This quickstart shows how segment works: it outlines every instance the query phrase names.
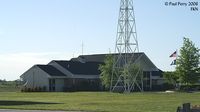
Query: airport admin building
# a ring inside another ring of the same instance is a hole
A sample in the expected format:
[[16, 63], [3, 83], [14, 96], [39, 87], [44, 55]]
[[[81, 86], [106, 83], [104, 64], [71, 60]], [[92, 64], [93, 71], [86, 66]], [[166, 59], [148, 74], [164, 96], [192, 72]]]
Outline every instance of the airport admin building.
[[[28, 70], [19, 77], [23, 80], [24, 84], [22, 89], [24, 89], [45, 88], [44, 92], [45, 91], [54, 91], [58, 92], [67, 91], [98, 91], [103, 90], [103, 88], [100, 81], [100, 76], [99, 65], [104, 63], [104, 60], [107, 54], [97, 54], [93, 55], [82, 55], [76, 58], [72, 58], [72, 59], [68, 61], [62, 60], [54, 60], [49, 63], [46, 65], [35, 65]], [[144, 90], [152, 90], [161, 89], [164, 82], [163, 76], [162, 75], [162, 71], [157, 68], [152, 62], [145, 54], [146, 53], [135, 53], [134, 56], [134, 62], [139, 64], [143, 71], [143, 78], [144, 76], [143, 82]], [[114, 55], [118, 55], [116, 54], [111, 54]]]

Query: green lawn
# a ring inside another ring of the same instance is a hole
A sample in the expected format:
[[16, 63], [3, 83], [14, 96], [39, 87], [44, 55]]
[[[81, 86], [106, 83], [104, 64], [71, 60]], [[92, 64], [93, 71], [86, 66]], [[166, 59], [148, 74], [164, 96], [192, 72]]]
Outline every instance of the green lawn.
[[0, 92], [13, 92], [20, 91], [20, 87], [18, 86], [16, 86], [16, 82], [12, 81], [7, 81], [3, 82], [0, 82]]
[[47, 110], [45, 109], [52, 110], [81, 110], [95, 112], [175, 112], [177, 107], [183, 103], [187, 102], [191, 102], [193, 104], [200, 104], [200, 93], [143, 93], [121, 94], [116, 93], [98, 92], [86, 92], [64, 93], [30, 93], [10, 92], [0, 92], [0, 108], [3, 109], [7, 108], [12, 109], [38, 109]]
[[[0, 92], [15, 92], [17, 92], [15, 91], [20, 92], [20, 88], [18, 87], [11, 87], [5, 86], [3, 87], [2, 88], [0, 84]], [[0, 94], [1, 94], [2, 93], [0, 93]]]

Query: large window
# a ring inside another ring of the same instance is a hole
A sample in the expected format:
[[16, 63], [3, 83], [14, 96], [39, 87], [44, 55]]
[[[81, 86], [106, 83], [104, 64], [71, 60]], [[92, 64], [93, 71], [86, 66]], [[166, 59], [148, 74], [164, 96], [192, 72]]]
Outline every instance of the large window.
[[55, 90], [55, 79], [49, 79], [49, 91], [50, 91], [54, 92]]
[[146, 90], [147, 91], [151, 89], [150, 80], [150, 72], [148, 71], [144, 71], [143, 74], [143, 82], [144, 90]]

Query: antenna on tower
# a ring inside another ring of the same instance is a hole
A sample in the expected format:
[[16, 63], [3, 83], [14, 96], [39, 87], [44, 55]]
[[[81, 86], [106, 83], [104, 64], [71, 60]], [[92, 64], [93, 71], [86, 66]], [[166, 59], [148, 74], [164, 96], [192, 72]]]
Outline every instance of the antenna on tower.
[[125, 71], [128, 70], [134, 63], [134, 53], [139, 52], [139, 50], [137, 38], [136, 26], [135, 17], [134, 13], [133, 0], [121, 0], [120, 4], [120, 8], [118, 22], [117, 33], [115, 49], [114, 61], [111, 79], [110, 91], [115, 91], [131, 92], [134, 88], [136, 85], [142, 92], [142, 89], [136, 80], [138, 80], [137, 79], [139, 72], [138, 70], [138, 72], [134, 74], [129, 71]]

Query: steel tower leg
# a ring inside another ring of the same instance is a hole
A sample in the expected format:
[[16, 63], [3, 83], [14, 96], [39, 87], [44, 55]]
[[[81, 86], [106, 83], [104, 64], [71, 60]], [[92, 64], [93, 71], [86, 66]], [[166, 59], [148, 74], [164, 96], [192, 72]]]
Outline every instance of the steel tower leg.
[[[121, 0], [120, 5], [119, 16], [118, 21], [117, 34], [116, 38], [115, 53], [118, 55], [115, 55], [114, 59], [113, 72], [111, 78], [111, 82], [110, 91], [115, 91], [128, 92], [128, 93], [132, 91], [134, 87], [132, 86], [136, 85], [140, 88], [143, 88], [141, 87], [140, 87], [136, 80], [137, 80], [138, 74], [133, 74], [128, 71], [128, 70], [133, 63], [134, 65], [134, 53], [139, 52], [139, 50], [137, 38], [136, 26], [135, 17], [134, 13], [133, 0]], [[130, 78], [133, 76], [134, 76], [134, 78]]]

